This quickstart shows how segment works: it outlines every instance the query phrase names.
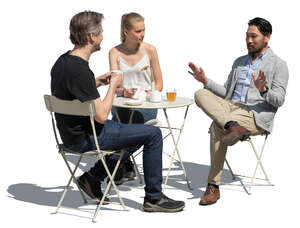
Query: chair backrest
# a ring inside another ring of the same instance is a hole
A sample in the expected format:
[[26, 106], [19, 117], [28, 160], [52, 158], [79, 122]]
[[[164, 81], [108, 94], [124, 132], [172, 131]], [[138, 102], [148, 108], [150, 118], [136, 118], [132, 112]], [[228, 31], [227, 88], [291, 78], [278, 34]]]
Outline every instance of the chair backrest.
[[52, 124], [55, 137], [59, 150], [62, 150], [61, 149], [57, 135], [53, 113], [57, 113], [71, 115], [86, 116], [90, 116], [90, 119], [94, 137], [95, 142], [98, 152], [100, 152], [100, 148], [99, 147], [95, 129], [94, 116], [96, 115], [96, 111], [95, 106], [93, 101], [80, 102], [79, 100], [71, 100], [73, 101], [59, 99], [54, 96], [48, 95], [44, 95], [44, 99], [46, 106], [47, 110], [50, 111], [51, 116], [52, 120]]
[[46, 106], [48, 110], [48, 111], [63, 114], [73, 115], [86, 116], [95, 116], [96, 112], [94, 102], [92, 101], [81, 102], [78, 100], [71, 100], [73, 101], [59, 99], [54, 96], [48, 95], [44, 95], [44, 98]]

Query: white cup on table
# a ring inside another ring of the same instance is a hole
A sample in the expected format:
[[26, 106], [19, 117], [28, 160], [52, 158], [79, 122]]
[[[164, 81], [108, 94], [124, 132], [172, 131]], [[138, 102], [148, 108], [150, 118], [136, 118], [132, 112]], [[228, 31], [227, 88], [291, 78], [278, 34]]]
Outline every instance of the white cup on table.
[[161, 102], [162, 99], [161, 92], [157, 91], [158, 90], [153, 90], [152, 92], [151, 90], [150, 97], [150, 102], [152, 102], [156, 103]]

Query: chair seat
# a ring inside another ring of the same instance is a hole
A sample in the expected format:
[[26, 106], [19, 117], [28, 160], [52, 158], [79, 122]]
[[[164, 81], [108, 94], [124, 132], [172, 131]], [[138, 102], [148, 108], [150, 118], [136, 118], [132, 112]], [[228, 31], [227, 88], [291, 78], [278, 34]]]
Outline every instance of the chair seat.
[[99, 154], [97, 150], [92, 150], [88, 151], [80, 152], [75, 151], [68, 148], [63, 144], [59, 144], [59, 152], [69, 153], [71, 154], [82, 155], [83, 153], [83, 156], [94, 157], [99, 156], [97, 155], [103, 156], [111, 154], [120, 153], [120, 151], [106, 150], [100, 150], [101, 154]]

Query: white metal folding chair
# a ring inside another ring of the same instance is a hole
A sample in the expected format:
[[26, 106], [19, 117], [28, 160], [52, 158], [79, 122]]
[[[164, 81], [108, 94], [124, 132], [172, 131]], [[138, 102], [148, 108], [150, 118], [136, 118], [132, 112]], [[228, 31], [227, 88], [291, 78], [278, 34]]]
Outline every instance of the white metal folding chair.
[[[242, 186], [247, 194], [251, 194], [250, 191], [251, 191], [251, 187], [257, 185], [261, 185], [263, 184], [258, 184], [254, 183], [254, 180], [266, 181], [268, 183], [263, 185], [265, 186], [274, 186], [270, 181], [265, 170], [261, 161], [261, 159], [269, 133], [267, 132], [265, 132], [260, 135], [265, 136], [265, 137], [260, 153], [257, 151], [251, 138], [254, 136], [249, 137], [246, 141], [247, 141], [250, 143], [254, 153], [257, 160], [256, 166], [255, 168], [252, 176], [248, 176], [244, 175], [234, 174], [230, 165], [228, 161], [225, 157], [225, 161], [227, 166], [228, 167], [234, 181], [237, 177], [248, 178], [252, 179], [251, 180], [250, 184], [247, 187], [243, 182], [241, 178], [240, 180], [241, 186]], [[258, 167], [261, 167], [261, 169], [264, 175], [264, 178], [260, 178], [256, 177]]]
[[[119, 191], [114, 182], [114, 177], [118, 168], [124, 152], [125, 151], [121, 150], [120, 157], [118, 161], [116, 166], [111, 174], [109, 170], [105, 161], [105, 156], [110, 155], [114, 153], [119, 153], [119, 151], [107, 151], [101, 150], [98, 144], [96, 132], [95, 128], [94, 117], [96, 113], [95, 107], [93, 101], [81, 102], [78, 100], [68, 101], [59, 99], [53, 96], [48, 95], [44, 95], [44, 98], [47, 110], [49, 111], [51, 116], [53, 129], [57, 145], [58, 151], [62, 155], [63, 159], [66, 164], [71, 176], [66, 186], [58, 203], [56, 210], [53, 214], [56, 214], [62, 206], [62, 203], [73, 179], [79, 190], [80, 194], [83, 199], [84, 203], [88, 203], [87, 202], [86, 198], [80, 188], [76, 178], [75, 177], [75, 173], [80, 163], [81, 159], [85, 156], [89, 157], [93, 157], [99, 160], [100, 159], [107, 173], [108, 177], [110, 181], [107, 185], [102, 198], [100, 202], [96, 207], [92, 221], [96, 223], [96, 218], [100, 209], [102, 206], [105, 198], [112, 184], [117, 194], [121, 204], [124, 210], [126, 209], [125, 205], [120, 195]], [[96, 150], [91, 151], [87, 151], [83, 153], [79, 153], [68, 149], [62, 144], [59, 141], [55, 125], [55, 121], [53, 113], [57, 113], [71, 115], [85, 116], [89, 116], [92, 128], [93, 134], [95, 140]], [[74, 154], [80, 156], [76, 164], [74, 169], [72, 170], [66, 158], [66, 154]]]

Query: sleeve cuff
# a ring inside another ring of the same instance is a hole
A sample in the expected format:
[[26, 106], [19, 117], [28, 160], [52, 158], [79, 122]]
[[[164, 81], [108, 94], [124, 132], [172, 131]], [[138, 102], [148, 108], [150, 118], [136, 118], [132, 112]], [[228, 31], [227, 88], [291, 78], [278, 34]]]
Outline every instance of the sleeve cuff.
[[206, 87], [206, 89], [210, 87], [211, 81], [209, 78], [208, 81], [204, 86], [205, 89]]

